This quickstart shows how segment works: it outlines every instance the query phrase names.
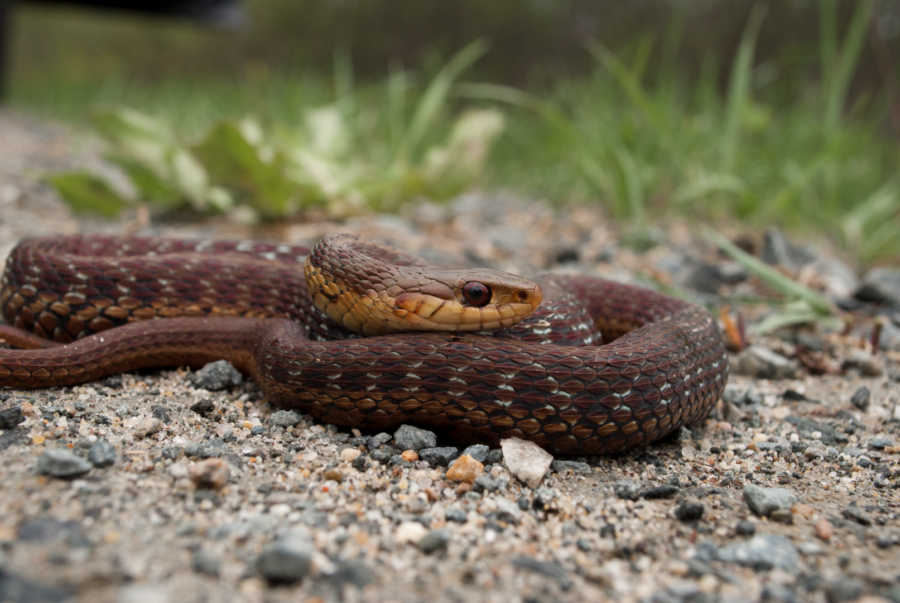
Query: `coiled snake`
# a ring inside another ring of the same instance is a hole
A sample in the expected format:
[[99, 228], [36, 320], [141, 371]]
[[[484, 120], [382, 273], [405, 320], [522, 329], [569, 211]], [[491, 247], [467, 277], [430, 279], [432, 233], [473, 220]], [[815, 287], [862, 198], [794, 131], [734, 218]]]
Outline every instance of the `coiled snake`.
[[[441, 431], [461, 444], [518, 436], [558, 453], [611, 453], [648, 443], [705, 416], [724, 390], [728, 369], [724, 344], [706, 309], [656, 292], [589, 277], [549, 276], [537, 283], [499, 271], [436, 269], [403, 252], [349, 235], [328, 235], [312, 249], [283, 245], [111, 237], [59, 237], [21, 241], [8, 258], [0, 295], [7, 326], [0, 326], [0, 338], [20, 350], [0, 350], [0, 385], [21, 388], [71, 385], [145, 367], [197, 366], [224, 358], [255, 380], [273, 406], [298, 409], [321, 420], [345, 426], [385, 429], [409, 422]], [[376, 336], [359, 338], [348, 329]], [[598, 327], [608, 343], [600, 345]]]

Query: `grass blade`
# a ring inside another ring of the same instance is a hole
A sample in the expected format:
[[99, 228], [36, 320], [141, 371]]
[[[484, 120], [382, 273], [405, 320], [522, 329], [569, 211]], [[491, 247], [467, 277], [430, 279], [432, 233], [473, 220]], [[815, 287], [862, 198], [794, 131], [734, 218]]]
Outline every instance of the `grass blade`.
[[826, 94], [825, 121], [826, 128], [829, 133], [836, 131], [846, 100], [846, 96], [850, 81], [855, 72], [872, 10], [872, 3], [868, 0], [858, 0], [855, 10], [839, 55], [834, 57], [834, 63], [822, 66], [826, 69], [830, 72]]

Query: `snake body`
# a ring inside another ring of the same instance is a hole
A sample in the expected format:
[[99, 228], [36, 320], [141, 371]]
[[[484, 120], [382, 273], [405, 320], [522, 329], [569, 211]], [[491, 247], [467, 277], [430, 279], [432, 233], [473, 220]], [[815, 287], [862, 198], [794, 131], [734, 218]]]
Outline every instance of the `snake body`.
[[[723, 342], [709, 313], [699, 306], [652, 291], [590, 277], [549, 276], [539, 286], [511, 274], [431, 268], [414, 257], [381, 245], [339, 235], [326, 237], [313, 249], [284, 245], [112, 237], [60, 237], [24, 240], [10, 254], [0, 287], [0, 300], [7, 326], [0, 326], [0, 337], [18, 350], [0, 350], [0, 386], [27, 388], [72, 385], [139, 368], [201, 365], [224, 358], [255, 380], [273, 406], [298, 409], [324, 421], [345, 426], [385, 430], [409, 422], [441, 431], [462, 445], [518, 436], [557, 453], [613, 453], [647, 444], [705, 416], [721, 396], [729, 370]], [[460, 291], [474, 281], [488, 283], [491, 297], [484, 312], [473, 313]], [[398, 319], [411, 315], [413, 323], [443, 323], [442, 331], [399, 333]], [[373, 308], [392, 317], [370, 321], [365, 313]], [[348, 328], [386, 335], [358, 338]], [[501, 318], [512, 326], [494, 333], [480, 332], [502, 326]], [[362, 262], [363, 275], [347, 267]], [[607, 343], [599, 346], [598, 327]], [[545, 301], [528, 316], [543, 294]]]

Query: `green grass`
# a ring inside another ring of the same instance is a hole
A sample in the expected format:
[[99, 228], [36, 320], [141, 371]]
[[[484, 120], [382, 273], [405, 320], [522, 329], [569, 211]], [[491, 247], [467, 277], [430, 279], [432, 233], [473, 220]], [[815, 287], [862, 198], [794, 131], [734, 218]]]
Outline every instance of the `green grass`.
[[[151, 84], [121, 79], [26, 78], [14, 83], [12, 104], [79, 124], [92, 106], [125, 105], [163, 118], [185, 137], [197, 136], [218, 120], [254, 116], [273, 127], [302, 125], [303, 110], [336, 102], [350, 119], [358, 148], [387, 149], [395, 158], [442, 140], [464, 108], [493, 106], [506, 112], [505, 131], [493, 148], [481, 186], [515, 190], [527, 196], [559, 202], [603, 203], [613, 218], [637, 228], [674, 214], [714, 224], [736, 219], [752, 228], [775, 224], [806, 233], [826, 232], [866, 262], [900, 257], [900, 179], [896, 175], [900, 154], [895, 135], [887, 131], [887, 100], [873, 93], [849, 97], [849, 86], [864, 45], [872, 3], [860, 1], [841, 38], [835, 31], [835, 2], [821, 2], [821, 45], [809, 53], [821, 73], [819, 80], [780, 78], [778, 65], [753, 66], [757, 33], [767, 25], [764, 8], [752, 11], [732, 64], [724, 65], [712, 54], [693, 70], [654, 61], [659, 52], [652, 36], [640, 36], [628, 50], [615, 53], [594, 41], [584, 51], [596, 60], [595, 73], [583, 78], [557, 80], [550, 89], [525, 91], [500, 85], [442, 80], [440, 90], [433, 87], [435, 73], [396, 71], [379, 84], [355, 85], [346, 59], [337, 60], [332, 78], [262, 72], [243, 79], [163, 80]], [[671, 56], [683, 34], [675, 25], [661, 41], [662, 56]], [[725, 87], [720, 85], [723, 71], [728, 74]]]

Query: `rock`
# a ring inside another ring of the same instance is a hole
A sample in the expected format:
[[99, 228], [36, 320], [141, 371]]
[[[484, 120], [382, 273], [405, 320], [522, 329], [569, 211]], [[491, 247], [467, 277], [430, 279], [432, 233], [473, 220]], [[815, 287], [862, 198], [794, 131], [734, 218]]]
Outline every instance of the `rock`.
[[818, 423], [812, 420], [794, 415], [788, 415], [784, 420], [795, 426], [798, 432], [803, 438], [808, 439], [814, 438], [815, 433], [821, 434], [818, 439], [823, 445], [834, 445], [836, 442], [836, 432], [834, 428], [830, 426]]
[[467, 454], [462, 454], [447, 471], [447, 478], [452, 481], [457, 482], [463, 482], [471, 484], [484, 472], [484, 465]]
[[189, 380], [195, 387], [209, 391], [220, 391], [224, 390], [230, 386], [238, 386], [242, 384], [243, 380], [241, 375], [233, 365], [225, 360], [220, 360], [206, 365], [195, 373], [190, 375]]
[[351, 462], [351, 466], [358, 471], [362, 472], [366, 470], [367, 466], [367, 458], [364, 456], [358, 456]]
[[522, 518], [523, 512], [516, 503], [502, 497], [496, 497], [493, 499], [497, 506], [497, 519], [507, 523], [518, 524]]
[[696, 502], [683, 502], [675, 509], [675, 517], [682, 522], [693, 522], [698, 521], [702, 518], [704, 511], [704, 507], [702, 503]]
[[732, 364], [736, 373], [758, 378], [773, 379], [786, 379], [793, 378], [796, 373], [796, 367], [789, 359], [776, 353], [769, 349], [758, 345], [751, 345], [738, 355], [734, 360]]
[[862, 286], [856, 291], [855, 296], [859, 300], [887, 305], [895, 308], [900, 307], [900, 269], [893, 267], [882, 267], [869, 270], [863, 277]]
[[794, 244], [778, 229], [770, 226], [764, 233], [762, 256], [763, 261], [769, 264], [783, 267], [792, 272], [797, 272], [805, 265], [813, 262], [816, 258], [815, 252], [808, 246], [801, 247]]
[[720, 561], [728, 563], [737, 563], [751, 568], [755, 571], [766, 571], [776, 568], [792, 573], [796, 571], [799, 557], [796, 549], [789, 539], [782, 536], [771, 534], [761, 534], [754, 536], [748, 540], [719, 548], [716, 553], [716, 558]]
[[556, 498], [558, 498], [559, 493], [555, 489], [549, 488], [539, 488], [534, 491], [534, 497], [532, 503], [532, 507], [537, 510], [546, 510]]
[[809, 460], [816, 459], [821, 459], [828, 456], [828, 449], [821, 441], [812, 441], [807, 445], [803, 451], [804, 456]]
[[890, 320], [884, 320], [882, 323], [881, 330], [879, 335], [878, 344], [879, 349], [883, 350], [900, 351], [900, 329]]
[[405, 424], [400, 427], [394, 434], [393, 438], [396, 442], [396, 446], [402, 451], [409, 450], [420, 451], [423, 449], [436, 447], [437, 441], [437, 437], [435, 433], [411, 425]]
[[850, 402], [854, 406], [862, 411], [867, 411], [870, 401], [870, 389], [864, 386], [857, 389], [851, 397]]
[[214, 412], [215, 406], [211, 399], [203, 399], [190, 406], [190, 410], [203, 417], [205, 417]]
[[425, 448], [418, 451], [420, 459], [428, 462], [433, 466], [448, 466], [451, 461], [457, 458], [458, 454], [458, 449], [454, 447], [434, 447], [430, 448]]
[[392, 438], [391, 434], [383, 432], [371, 437], [370, 436], [367, 446], [370, 451], [384, 447]]
[[218, 458], [209, 458], [192, 465], [189, 470], [190, 478], [198, 488], [219, 490], [226, 484], [230, 476], [230, 471], [226, 462]]
[[404, 450], [400, 456], [402, 461], [409, 463], [414, 461], [419, 460], [419, 456], [417, 452], [413, 450]]
[[301, 414], [293, 410], [281, 410], [271, 414], [269, 418], [269, 424], [273, 426], [279, 426], [285, 428], [295, 426], [302, 422], [303, 418]]
[[875, 377], [883, 375], [883, 368], [877, 359], [870, 353], [864, 350], [858, 349], [852, 349], [847, 357], [842, 360], [841, 365], [841, 370], [846, 371], [852, 369], [858, 370], [864, 376]]
[[332, 468], [324, 471], [323, 476], [325, 480], [331, 480], [336, 482], [341, 483], [343, 479], [343, 472], [336, 468]]
[[551, 469], [558, 473], [564, 473], [570, 471], [577, 474], [590, 474], [592, 470], [589, 464], [582, 462], [559, 460], [554, 460], [551, 464]]
[[491, 492], [498, 489], [499, 485], [497, 481], [493, 480], [489, 475], [484, 474], [477, 477], [473, 483], [472, 488], [474, 492], [482, 492], [486, 491]]
[[825, 292], [834, 299], [845, 300], [849, 299], [860, 286], [860, 281], [855, 270], [845, 262], [833, 256], [831, 257], [820, 257], [813, 262], [812, 268]]
[[864, 526], [869, 526], [872, 522], [871, 518], [859, 508], [855, 502], [854, 502], [842, 511], [842, 516], [858, 523]]
[[116, 451], [114, 446], [109, 442], [105, 440], [100, 440], [92, 445], [88, 453], [88, 460], [96, 467], [102, 468], [111, 466], [115, 463], [116, 457]]
[[328, 580], [338, 592], [343, 592], [344, 587], [352, 585], [360, 589], [375, 581], [375, 572], [360, 560], [348, 560], [339, 564], [334, 572], [328, 576]]
[[833, 525], [825, 518], [821, 518], [816, 522], [814, 526], [817, 536], [822, 540], [826, 542], [830, 540], [834, 533]]
[[151, 417], [141, 420], [134, 428], [134, 437], [141, 439], [158, 432], [162, 429], [163, 425], [161, 420]]
[[424, 553], [429, 554], [446, 549], [453, 535], [447, 530], [437, 529], [430, 532], [416, 542], [418, 548]]
[[824, 588], [826, 600], [830, 603], [840, 603], [846, 601], [858, 601], [862, 595], [865, 589], [864, 583], [858, 579], [843, 576], [827, 583]]
[[572, 581], [568, 577], [566, 570], [559, 563], [553, 562], [544, 562], [522, 555], [520, 555], [513, 558], [512, 563], [514, 567], [537, 573], [556, 580], [563, 590], [568, 590], [572, 585]]
[[217, 554], [202, 548], [196, 548], [191, 555], [191, 567], [196, 572], [212, 576], [218, 576], [220, 571], [221, 563], [221, 557]]
[[758, 515], [764, 517], [770, 517], [775, 510], [784, 510], [789, 512], [792, 505], [797, 502], [796, 496], [789, 490], [785, 488], [766, 488], [757, 486], [752, 484], [747, 484], [743, 489], [743, 497], [752, 511]]
[[362, 454], [358, 449], [354, 448], [347, 448], [342, 450], [340, 454], [342, 461], [349, 463], [351, 463]]
[[644, 489], [639, 495], [647, 499], [668, 499], [677, 496], [681, 491], [681, 489], [673, 485], [663, 485]]
[[742, 520], [737, 523], [735, 529], [735, 533], [739, 535], [745, 535], [743, 536], [754, 535], [756, 528], [756, 526], [752, 521]]
[[481, 444], [475, 444], [477, 445], [472, 445], [463, 450], [462, 455], [469, 455], [477, 461], [484, 464], [490, 451], [488, 446]]
[[293, 583], [301, 580], [308, 575], [313, 556], [315, 552], [313, 545], [305, 534], [298, 532], [291, 532], [266, 546], [257, 558], [255, 564], [255, 568], [263, 577], [272, 582], [281, 583]]
[[639, 499], [644, 489], [640, 483], [633, 481], [624, 480], [613, 483], [613, 491], [617, 498], [625, 500], [630, 500], [635, 501]]
[[14, 428], [24, 421], [25, 419], [21, 406], [19, 405], [0, 411], [0, 429], [6, 430]]
[[93, 466], [89, 461], [65, 449], [47, 449], [42, 452], [37, 461], [37, 472], [43, 474], [63, 478], [81, 475], [90, 471]]
[[872, 449], [881, 450], [894, 445], [892, 439], [879, 437], [869, 440], [868, 444], [868, 448]]
[[532, 442], [513, 438], [501, 440], [501, 446], [506, 464], [511, 474], [531, 488], [535, 488], [540, 484], [553, 460], [553, 456]]
[[417, 543], [428, 534], [428, 531], [421, 523], [413, 521], [405, 521], [398, 526], [395, 532], [395, 540], [399, 543]]
[[453, 508], [445, 510], [445, 520], [453, 522], [463, 524], [467, 522], [468, 520], [466, 513], [459, 509]]

